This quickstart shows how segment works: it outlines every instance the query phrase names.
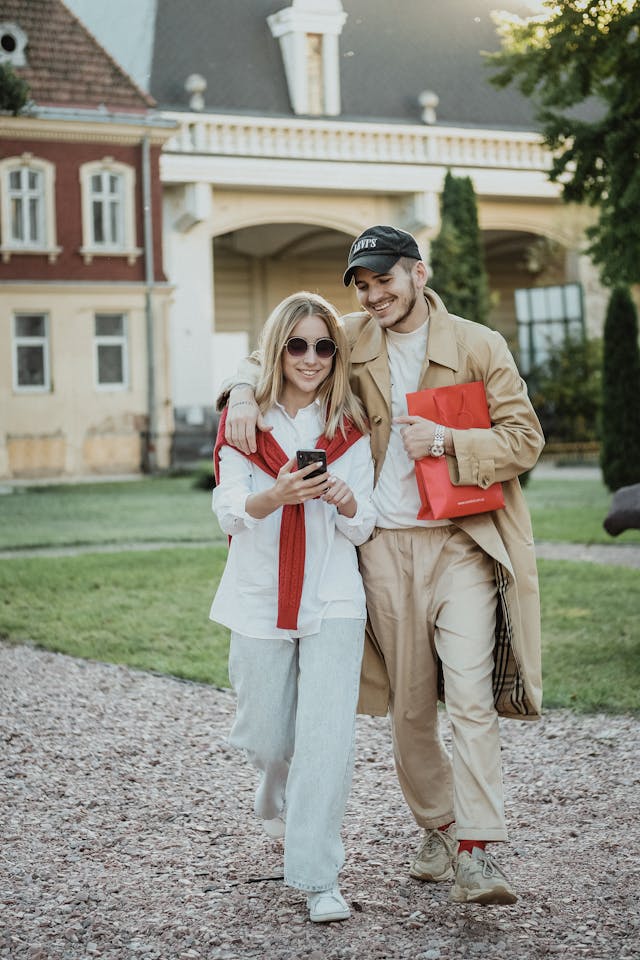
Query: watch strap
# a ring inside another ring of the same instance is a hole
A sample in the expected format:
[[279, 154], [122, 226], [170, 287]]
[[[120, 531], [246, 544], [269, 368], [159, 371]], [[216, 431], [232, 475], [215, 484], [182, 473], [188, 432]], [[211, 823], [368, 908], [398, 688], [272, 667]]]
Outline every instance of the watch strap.
[[444, 445], [445, 435], [445, 427], [440, 424], [436, 424], [432, 443], [429, 449], [429, 455], [433, 457], [440, 457], [444, 455], [445, 451]]

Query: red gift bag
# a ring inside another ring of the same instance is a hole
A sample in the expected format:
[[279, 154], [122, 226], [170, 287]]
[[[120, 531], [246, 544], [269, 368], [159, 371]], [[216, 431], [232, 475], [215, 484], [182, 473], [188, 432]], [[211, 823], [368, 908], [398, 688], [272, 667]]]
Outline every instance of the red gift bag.
[[[501, 483], [497, 482], [485, 489], [475, 485], [453, 485], [445, 456], [436, 458], [428, 456], [415, 462], [416, 478], [422, 504], [417, 519], [429, 520], [450, 518], [492, 511], [505, 507]], [[409, 414], [423, 417], [453, 429], [490, 428], [491, 424], [483, 381], [475, 381], [470, 383], [427, 389], [406, 395]]]

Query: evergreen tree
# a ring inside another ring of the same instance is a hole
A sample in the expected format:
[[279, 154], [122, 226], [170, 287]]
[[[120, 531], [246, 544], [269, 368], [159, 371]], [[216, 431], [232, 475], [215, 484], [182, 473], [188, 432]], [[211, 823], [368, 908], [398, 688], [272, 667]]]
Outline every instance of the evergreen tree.
[[23, 79], [17, 76], [10, 64], [4, 64], [0, 63], [0, 110], [5, 110], [17, 115], [21, 109], [25, 106], [28, 101], [29, 95], [29, 86]]
[[454, 177], [449, 170], [446, 175], [441, 200], [441, 230], [431, 247], [431, 262], [434, 286], [451, 313], [482, 323], [487, 323], [489, 308], [489, 289], [478, 222], [476, 198], [472, 182], [469, 177]]
[[637, 313], [628, 288], [623, 286], [618, 286], [613, 289], [608, 307], [604, 331], [601, 463], [603, 478], [609, 490], [613, 492], [623, 486], [640, 483], [640, 352], [638, 344], [638, 332]]

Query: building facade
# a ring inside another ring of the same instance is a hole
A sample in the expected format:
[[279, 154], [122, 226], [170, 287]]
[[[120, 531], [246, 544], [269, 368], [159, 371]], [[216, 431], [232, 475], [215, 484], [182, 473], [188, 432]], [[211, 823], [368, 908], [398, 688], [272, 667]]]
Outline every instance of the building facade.
[[29, 83], [32, 102], [18, 115], [0, 115], [0, 477], [50, 477], [139, 472], [143, 467], [169, 464], [172, 430], [168, 348], [168, 317], [170, 290], [162, 268], [162, 195], [158, 156], [171, 129], [153, 115], [153, 100], [136, 86], [59, 0], [0, 0], [0, 61]]
[[[234, 3], [193, 0], [187, 20], [172, 0], [155, 0], [149, 88], [166, 116], [176, 123], [176, 132], [163, 149], [161, 163], [165, 216], [165, 265], [176, 294], [171, 310], [173, 396], [177, 430], [187, 423], [207, 425], [216, 391], [229, 369], [254, 345], [270, 308], [294, 289], [307, 288], [322, 293], [344, 313], [357, 307], [353, 291], [343, 288], [341, 277], [350, 243], [361, 230], [375, 222], [393, 223], [415, 233], [428, 263], [430, 244], [439, 231], [439, 202], [446, 170], [473, 179], [492, 298], [491, 325], [502, 331], [525, 366], [537, 361], [568, 331], [600, 332], [606, 295], [583, 249], [592, 211], [562, 203], [559, 188], [547, 180], [551, 159], [541, 144], [528, 102], [514, 91], [499, 91], [491, 85], [481, 51], [498, 48], [491, 0], [404, 0], [400, 7], [374, 5], [368, 0], [254, 0], [250, 12]], [[531, 4], [517, 0], [505, 6], [523, 17], [535, 12]]]
[[[105, 331], [122, 338], [123, 324], [95, 320], [99, 314], [127, 317], [130, 382], [111, 391], [96, 380], [95, 367], [67, 362], [83, 375], [82, 403], [95, 411], [73, 430], [74, 441], [61, 456], [64, 417], [72, 423], [77, 407], [70, 392], [48, 441], [57, 458], [55, 470], [107, 470], [95, 451], [116, 448], [129, 453], [108, 462], [120, 470], [142, 453], [144, 431], [155, 434], [159, 466], [183, 452], [192, 457], [212, 437], [214, 400], [220, 382], [253, 345], [272, 306], [295, 289], [317, 290], [344, 312], [357, 307], [353, 292], [342, 287], [341, 277], [350, 243], [360, 231], [375, 222], [391, 222], [416, 234], [427, 263], [432, 240], [439, 231], [439, 200], [446, 171], [471, 177], [475, 188], [492, 299], [491, 324], [506, 336], [525, 371], [569, 331], [599, 334], [607, 297], [585, 252], [585, 230], [594, 212], [562, 203], [559, 189], [546, 179], [551, 160], [540, 143], [529, 103], [516, 92], [492, 88], [481, 51], [499, 47], [491, 0], [408, 0], [385, 6], [366, 0], [204, 0], [141, 0], [131, 12], [129, 0], [111, 0], [108, 9], [89, 0], [66, 0], [114, 57], [135, 73], [144, 89], [138, 128], [129, 120], [125, 129], [135, 141], [118, 145], [135, 152], [148, 137], [153, 197], [153, 281], [145, 284], [145, 257], [141, 255], [144, 202], [134, 200], [135, 243], [114, 260], [85, 254], [82, 192], [74, 201], [55, 159], [42, 156], [55, 167], [61, 219], [53, 244], [65, 247], [60, 254], [21, 259], [23, 272], [38, 262], [38, 284], [54, 284], [36, 303], [29, 278], [2, 279], [3, 290], [21, 298], [3, 316], [41, 311], [50, 292], [78, 297], [69, 313], [95, 357]], [[79, 183], [92, 162], [120, 163], [134, 171], [135, 190], [140, 190], [144, 171], [112, 143], [104, 150], [103, 90], [83, 128], [90, 136], [75, 160]], [[147, 373], [137, 364], [145, 343], [142, 316], [154, 300], [154, 341]], [[41, 413], [34, 403], [22, 421], [12, 419], [11, 451]], [[540, 8], [533, 0], [510, 0], [498, 6], [526, 17]], [[0, 0], [0, 21], [7, 7], [23, 11], [54, 0]], [[25, 469], [16, 453], [5, 452], [0, 474]], [[2, 118], [3, 138], [16, 140], [14, 128], [27, 118]], [[74, 202], [77, 240], [61, 243]], [[15, 385], [9, 386], [4, 369], [2, 387], [17, 409]], [[152, 380], [154, 402], [144, 401]], [[124, 129], [110, 116], [111, 132]], [[162, 202], [162, 252], [158, 247]]]

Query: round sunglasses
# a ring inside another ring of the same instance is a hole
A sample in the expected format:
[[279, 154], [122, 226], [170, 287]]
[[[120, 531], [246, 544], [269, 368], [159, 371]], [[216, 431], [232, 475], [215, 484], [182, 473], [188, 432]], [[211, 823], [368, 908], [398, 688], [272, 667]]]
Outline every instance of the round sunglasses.
[[285, 347], [290, 356], [296, 358], [300, 358], [305, 356], [310, 346], [314, 349], [316, 356], [320, 359], [329, 359], [333, 357], [337, 350], [337, 345], [333, 340], [327, 337], [319, 338], [314, 344], [301, 337], [293, 337], [285, 342]]

